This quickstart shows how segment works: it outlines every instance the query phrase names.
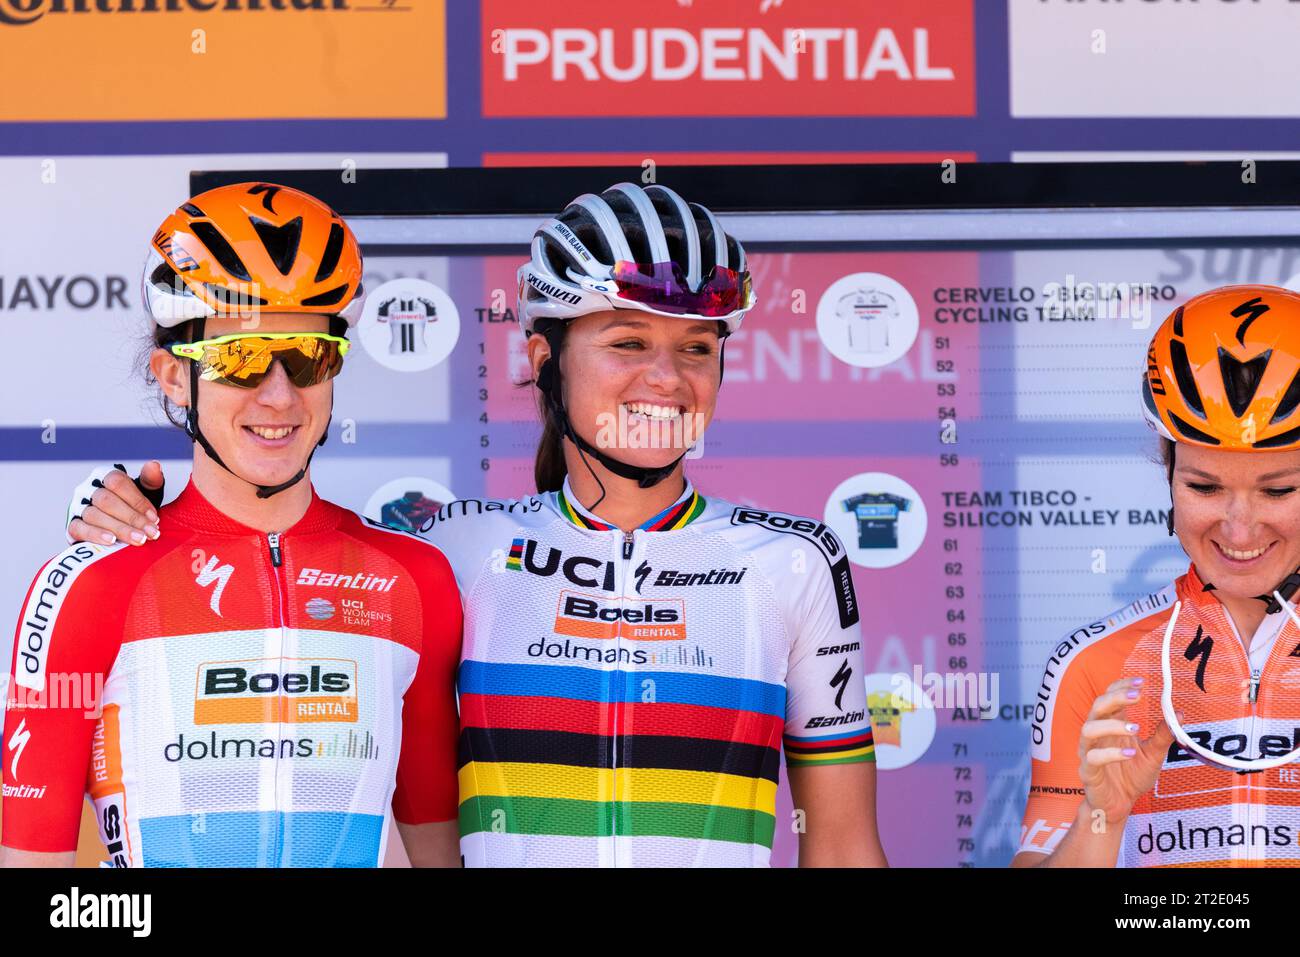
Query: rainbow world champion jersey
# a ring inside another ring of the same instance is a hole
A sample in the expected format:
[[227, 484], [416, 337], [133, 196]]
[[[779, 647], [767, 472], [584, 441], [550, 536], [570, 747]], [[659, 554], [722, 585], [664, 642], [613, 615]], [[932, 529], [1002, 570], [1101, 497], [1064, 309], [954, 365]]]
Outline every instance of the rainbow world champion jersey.
[[824, 523], [707, 499], [688, 486], [679, 501], [629, 534], [606, 524], [575, 501], [566, 484], [563, 490], [517, 501], [459, 500], [440, 509], [426, 534], [448, 556], [460, 587], [466, 615], [459, 685], [461, 724], [459, 759], [461, 849], [467, 866], [766, 866], [774, 835], [781, 746], [791, 766], [873, 761], [874, 751], [865, 697], [858, 609], [844, 547]]

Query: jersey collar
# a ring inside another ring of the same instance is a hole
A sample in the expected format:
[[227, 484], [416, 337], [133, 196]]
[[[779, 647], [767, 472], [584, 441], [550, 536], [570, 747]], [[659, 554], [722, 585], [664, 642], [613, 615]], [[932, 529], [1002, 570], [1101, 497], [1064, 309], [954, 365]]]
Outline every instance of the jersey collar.
[[[667, 531], [680, 529], [694, 521], [704, 511], [706, 499], [697, 493], [688, 479], [683, 493], [676, 502], [638, 526], [643, 531]], [[614, 526], [602, 520], [581, 505], [572, 493], [567, 476], [561, 489], [556, 494], [556, 507], [565, 518], [577, 527], [599, 531], [613, 530]]]
[[[264, 534], [229, 517], [219, 510], [199, 491], [192, 478], [177, 498], [166, 507], [164, 517], [199, 531], [212, 534], [239, 536], [245, 535], [260, 536]], [[341, 511], [338, 507], [320, 498], [313, 487], [311, 502], [304, 516], [283, 534], [292, 535], [328, 531], [338, 526]]]

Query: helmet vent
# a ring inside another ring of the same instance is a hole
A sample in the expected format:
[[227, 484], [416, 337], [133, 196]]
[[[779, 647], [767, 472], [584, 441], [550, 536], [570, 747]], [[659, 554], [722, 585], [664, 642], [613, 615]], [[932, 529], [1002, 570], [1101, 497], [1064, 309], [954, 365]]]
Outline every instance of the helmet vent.
[[251, 282], [251, 277], [239, 256], [221, 233], [210, 222], [193, 222], [189, 227], [204, 244], [225, 271], [236, 278], [246, 282]]
[[1253, 400], [1270, 358], [1272, 350], [1268, 350], [1251, 360], [1242, 363], [1220, 346], [1218, 355], [1225, 391], [1233, 414], [1239, 417], [1243, 415]]
[[246, 308], [246, 307], [267, 305], [266, 299], [238, 291], [233, 291], [223, 286], [212, 283], [204, 283], [205, 288], [212, 297], [227, 306]]
[[302, 305], [306, 307], [327, 306], [339, 303], [343, 298], [349, 287], [347, 283], [336, 288], [314, 296], [306, 298], [302, 301]]
[[1170, 412], [1169, 417], [1179, 432], [1186, 438], [1209, 445], [1221, 445], [1220, 441], [1196, 428]]
[[1170, 342], [1170, 356], [1177, 385], [1184, 401], [1191, 410], [1204, 420], [1206, 416], [1202, 402], [1188, 359], [1185, 345], [1180, 341], [1175, 339]]
[[1270, 424], [1275, 424], [1291, 415], [1300, 403], [1300, 372], [1293, 378], [1270, 421]]
[[1173, 318], [1173, 335], [1180, 338], [1183, 336], [1183, 320], [1184, 306], [1179, 306], [1175, 312]]
[[333, 274], [338, 264], [342, 251], [344, 239], [344, 232], [341, 223], [335, 222], [331, 224], [330, 233], [315, 276], [315, 282], [320, 283]]
[[1296, 428], [1272, 437], [1265, 438], [1255, 442], [1253, 447], [1257, 449], [1265, 449], [1294, 446], [1300, 439], [1300, 428]]
[[190, 216], [195, 217], [206, 218], [206, 214], [201, 209], [195, 205], [187, 202], [187, 203], [181, 205], [180, 209]]
[[291, 270], [296, 259], [301, 238], [303, 221], [301, 215], [279, 227], [258, 217], [250, 217], [251, 222], [274, 264], [281, 274], [287, 276]]

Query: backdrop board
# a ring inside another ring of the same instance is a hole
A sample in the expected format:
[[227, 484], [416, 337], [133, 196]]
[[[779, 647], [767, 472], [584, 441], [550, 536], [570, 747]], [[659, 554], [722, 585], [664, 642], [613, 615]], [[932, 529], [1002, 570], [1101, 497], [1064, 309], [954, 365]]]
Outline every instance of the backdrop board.
[[[834, 529], [847, 545], [861, 607], [869, 706], [878, 743], [880, 832], [892, 864], [1002, 867], [1017, 846], [1028, 785], [1030, 735], [1044, 694], [1043, 665], [1064, 637], [1155, 591], [1183, 570], [1187, 559], [1165, 530], [1169, 499], [1153, 436], [1142, 422], [1136, 389], [1153, 328], [1175, 307], [1206, 288], [1239, 281], [1291, 285], [1300, 272], [1299, 162], [1261, 161], [1250, 184], [1237, 163], [961, 164], [954, 181], [942, 165], [657, 167], [656, 180], [715, 210], [748, 250], [759, 303], [729, 343], [717, 417], [687, 471], [703, 494], [810, 516]], [[532, 492], [532, 455], [539, 431], [515, 310], [516, 272], [536, 223], [578, 194], [644, 176], [639, 167], [365, 171], [351, 183], [332, 172], [247, 170], [194, 173], [191, 189], [265, 177], [315, 192], [350, 219], [366, 250], [368, 288], [411, 276], [428, 282], [427, 307], [397, 295], [372, 295], [347, 374], [338, 380], [335, 424], [314, 470], [322, 493], [373, 516], [411, 525], [448, 497], [515, 496]], [[184, 443], [153, 426], [98, 424], [71, 434], [57, 461], [42, 458], [39, 446], [6, 466], [5, 487], [69, 489], [89, 462], [188, 454]], [[33, 569], [58, 543], [51, 538], [12, 546], [0, 585], [7, 607], [17, 608]], [[781, 787], [774, 863], [795, 863], [789, 796]], [[65, 379], [62, 388], [83, 388], [90, 422], [94, 390]]]

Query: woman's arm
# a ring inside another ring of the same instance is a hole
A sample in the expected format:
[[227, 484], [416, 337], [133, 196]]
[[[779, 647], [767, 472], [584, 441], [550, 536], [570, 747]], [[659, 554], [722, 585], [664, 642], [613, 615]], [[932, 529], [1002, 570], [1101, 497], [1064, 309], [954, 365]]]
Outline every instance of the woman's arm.
[[61, 852], [47, 853], [26, 851], [0, 846], [0, 868], [68, 868], [73, 866], [75, 861], [75, 852]]
[[888, 867], [877, 829], [875, 798], [876, 770], [875, 763], [864, 763], [818, 767], [792, 767], [788, 774], [799, 834], [799, 867]]
[[1139, 737], [1148, 730], [1131, 721], [1127, 709], [1139, 703], [1145, 690], [1140, 679], [1122, 678], [1110, 683], [1101, 694], [1092, 699], [1094, 684], [1067, 669], [1057, 690], [1050, 747], [1035, 754], [1020, 851], [1011, 862], [1012, 867], [1113, 867], [1117, 865], [1125, 824], [1136, 800], [1152, 788], [1174, 736], [1162, 719], [1148, 738]]
[[458, 821], [454, 820], [419, 824], [406, 824], [396, 822], [404, 847], [413, 867], [461, 867]]

